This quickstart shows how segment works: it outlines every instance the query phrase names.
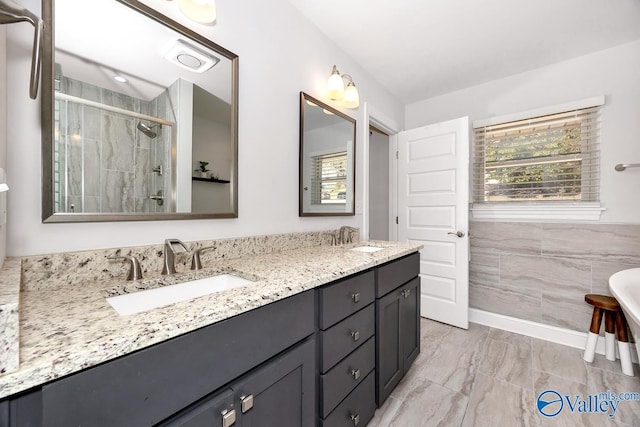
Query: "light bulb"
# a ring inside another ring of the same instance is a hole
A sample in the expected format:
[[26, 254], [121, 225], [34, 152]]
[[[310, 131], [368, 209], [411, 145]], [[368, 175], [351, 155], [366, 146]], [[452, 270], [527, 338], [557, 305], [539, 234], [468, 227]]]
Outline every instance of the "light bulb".
[[327, 87], [328, 95], [330, 99], [335, 100], [342, 99], [345, 89], [343, 80], [335, 65], [334, 64], [332, 72], [329, 78], [327, 83]]
[[179, 7], [182, 13], [190, 19], [199, 23], [205, 24], [209, 24], [214, 22], [216, 18], [216, 11], [215, 0], [178, 0]]
[[359, 108], [359, 94], [355, 85], [352, 81], [348, 83], [344, 93], [343, 105], [347, 108]]

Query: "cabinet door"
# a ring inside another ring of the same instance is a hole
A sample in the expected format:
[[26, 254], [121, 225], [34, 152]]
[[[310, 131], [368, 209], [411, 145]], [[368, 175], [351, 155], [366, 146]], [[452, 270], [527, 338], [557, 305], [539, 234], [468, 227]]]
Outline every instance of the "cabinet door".
[[288, 427], [315, 426], [316, 387], [315, 382], [315, 339], [309, 340], [262, 366], [252, 373], [232, 384], [236, 402], [236, 408], [240, 411], [237, 427], [261, 427], [269, 426]]
[[402, 299], [403, 300], [400, 287], [376, 301], [376, 402], [380, 407], [403, 377], [403, 356], [401, 350], [400, 340], [402, 307]]
[[40, 390], [31, 392], [0, 402], [0, 427], [39, 427], [43, 425], [42, 408], [42, 396]]
[[238, 414], [238, 410], [234, 406], [234, 398], [232, 390], [226, 390], [209, 398], [205, 398], [203, 402], [196, 404], [167, 421], [160, 424], [161, 427], [227, 427], [237, 425], [234, 421]]
[[403, 373], [406, 374], [413, 362], [419, 354], [420, 350], [420, 294], [419, 289], [420, 279], [417, 277], [400, 287], [402, 296], [401, 311], [400, 337], [402, 350], [403, 364]]

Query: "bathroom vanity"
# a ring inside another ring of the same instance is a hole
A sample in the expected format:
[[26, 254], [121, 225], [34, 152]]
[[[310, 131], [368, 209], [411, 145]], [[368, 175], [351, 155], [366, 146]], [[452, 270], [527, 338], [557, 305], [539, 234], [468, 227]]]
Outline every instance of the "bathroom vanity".
[[[101, 298], [79, 304], [96, 311], [104, 323], [84, 325], [89, 331], [75, 332], [52, 320], [49, 341], [51, 352], [29, 360], [27, 347], [19, 371], [0, 376], [4, 401], [0, 401], [0, 426], [66, 426], [70, 425], [113, 426], [198, 426], [203, 425], [226, 426], [332, 426], [365, 425], [397, 384], [419, 352], [418, 244], [386, 242], [386, 248], [375, 253], [365, 253], [339, 247], [321, 246], [223, 261], [225, 267], [261, 278], [251, 285], [130, 316], [120, 316]], [[30, 319], [39, 292], [24, 292], [25, 307], [22, 343], [31, 344]], [[156, 336], [136, 335], [153, 326]], [[60, 291], [50, 290], [54, 305]], [[82, 307], [77, 307], [66, 315], [82, 312]], [[162, 326], [171, 325], [171, 338]], [[103, 360], [99, 360], [100, 348], [104, 348]], [[73, 342], [83, 336], [86, 343]]]

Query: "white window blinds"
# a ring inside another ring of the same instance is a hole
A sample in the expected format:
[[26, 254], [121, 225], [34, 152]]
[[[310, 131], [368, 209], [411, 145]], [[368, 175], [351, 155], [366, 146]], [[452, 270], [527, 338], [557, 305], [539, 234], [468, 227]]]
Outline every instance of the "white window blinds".
[[312, 157], [312, 161], [311, 204], [327, 204], [346, 203], [347, 165], [347, 151], [342, 152], [332, 153]]
[[527, 201], [586, 201], [591, 202], [599, 200], [599, 107], [592, 107], [494, 125], [474, 128], [473, 198], [475, 203]]

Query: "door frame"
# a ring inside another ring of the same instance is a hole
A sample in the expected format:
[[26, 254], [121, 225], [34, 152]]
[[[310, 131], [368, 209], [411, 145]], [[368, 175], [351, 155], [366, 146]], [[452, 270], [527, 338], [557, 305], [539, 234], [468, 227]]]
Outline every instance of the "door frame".
[[393, 241], [397, 241], [397, 226], [394, 221], [397, 215], [397, 161], [396, 157], [397, 147], [397, 135], [402, 129], [401, 125], [370, 103], [365, 102], [363, 106], [362, 134], [366, 137], [363, 138], [363, 175], [362, 198], [362, 222], [361, 239], [368, 240], [370, 235], [369, 224], [370, 213], [369, 210], [369, 179], [370, 175], [369, 152], [370, 148], [369, 135], [370, 124], [383, 131], [389, 135], [389, 172], [390, 176], [389, 191], [389, 240]]

